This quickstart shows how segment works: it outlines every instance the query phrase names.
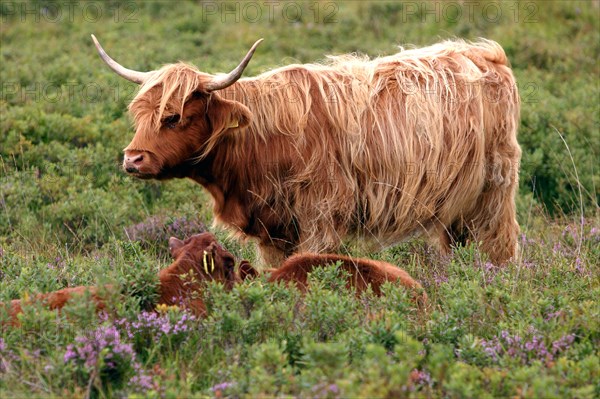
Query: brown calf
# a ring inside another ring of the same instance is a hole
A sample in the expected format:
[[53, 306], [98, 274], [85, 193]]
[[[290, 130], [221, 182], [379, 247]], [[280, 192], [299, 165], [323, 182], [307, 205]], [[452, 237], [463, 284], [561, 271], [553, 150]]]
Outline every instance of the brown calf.
[[[168, 268], [161, 271], [161, 299], [167, 304], [172, 304], [168, 297], [189, 297], [190, 293], [200, 289], [199, 283], [187, 284], [181, 276], [193, 270], [193, 274], [199, 276], [199, 280], [214, 280], [222, 282], [228, 288], [245, 279], [260, 275], [248, 261], [242, 261], [236, 272], [234, 256], [220, 246], [215, 236], [210, 233], [203, 233], [191, 237], [184, 241], [172, 237], [169, 241], [171, 252], [176, 261]], [[296, 284], [300, 290], [306, 291], [308, 287], [308, 274], [318, 267], [340, 263], [341, 269], [349, 274], [348, 287], [353, 287], [360, 293], [371, 286], [375, 294], [381, 295], [381, 286], [388, 281], [395, 282], [407, 288], [415, 291], [416, 299], [426, 299], [426, 295], [421, 289], [421, 285], [402, 269], [386, 262], [360, 258], [355, 258], [334, 254], [315, 254], [305, 253], [292, 256], [283, 262], [279, 268], [266, 270], [270, 274], [268, 282], [286, 281]]]
[[[182, 241], [173, 237], [169, 239], [169, 248], [174, 259], [173, 264], [159, 272], [159, 297], [158, 304], [173, 305], [182, 305], [198, 315], [203, 315], [206, 310], [199, 292], [204, 281], [219, 281], [228, 289], [245, 279], [256, 277], [259, 273], [246, 260], [242, 261], [236, 272], [234, 256], [220, 245], [212, 233], [201, 233]], [[426, 299], [425, 293], [421, 291], [421, 286], [403, 270], [386, 262], [329, 254], [299, 254], [289, 258], [277, 269], [269, 269], [269, 282], [284, 281], [296, 284], [300, 290], [305, 291], [308, 287], [308, 274], [317, 267], [340, 263], [342, 269], [351, 275], [347, 285], [361, 292], [371, 286], [375, 294], [381, 295], [381, 285], [387, 281], [395, 282], [407, 288], [415, 290], [415, 297], [420, 303]], [[31, 301], [40, 301], [50, 309], [60, 309], [66, 305], [71, 298], [89, 292], [96, 303], [98, 311], [105, 308], [104, 299], [96, 287], [79, 286], [60, 290], [51, 293], [38, 295]], [[12, 300], [9, 310], [12, 325], [18, 324], [17, 315], [22, 312], [22, 301]]]
[[[23, 306], [39, 302], [51, 310], [60, 310], [73, 298], [84, 295], [88, 292], [96, 303], [97, 310], [101, 310], [105, 308], [104, 298], [96, 287], [80, 286], [66, 288], [45, 294], [39, 294], [32, 298], [20, 300], [12, 300], [9, 307], [7, 308], [10, 325], [19, 325], [17, 315], [23, 312]], [[5, 308], [4, 304], [0, 302], [0, 313]], [[108, 285], [106, 288], [110, 288]]]
[[272, 270], [269, 281], [286, 281], [293, 282], [304, 292], [308, 287], [308, 274], [319, 266], [333, 265], [339, 262], [342, 269], [350, 275], [347, 286], [355, 288], [359, 293], [371, 286], [375, 294], [381, 295], [381, 286], [388, 281], [395, 282], [409, 289], [420, 291], [422, 286], [416, 281], [404, 270], [387, 262], [329, 254], [298, 254], [287, 259], [280, 268]]

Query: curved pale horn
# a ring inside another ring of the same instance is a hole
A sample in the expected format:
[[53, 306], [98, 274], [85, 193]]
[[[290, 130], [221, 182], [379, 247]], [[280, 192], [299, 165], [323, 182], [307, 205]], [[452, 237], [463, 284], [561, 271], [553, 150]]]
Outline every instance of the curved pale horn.
[[219, 75], [214, 77], [210, 82], [206, 84], [205, 89], [210, 92], [216, 90], [223, 89], [231, 85], [237, 81], [241, 76], [244, 70], [248, 64], [254, 53], [259, 44], [263, 41], [262, 37], [261, 39], [257, 40], [237, 67], [229, 73], [225, 75]]
[[135, 83], [141, 84], [147, 79], [151, 72], [141, 72], [133, 70], [128, 69], [124, 67], [115, 61], [109, 56], [107, 54], [99, 43], [95, 36], [92, 34], [91, 36], [93, 40], [99, 54], [103, 61], [116, 73], [126, 79]]

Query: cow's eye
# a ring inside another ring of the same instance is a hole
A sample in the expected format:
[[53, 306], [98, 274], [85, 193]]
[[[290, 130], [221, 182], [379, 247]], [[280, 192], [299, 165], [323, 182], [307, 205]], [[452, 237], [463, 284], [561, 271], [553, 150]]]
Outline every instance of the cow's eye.
[[180, 115], [176, 114], [163, 119], [162, 124], [169, 129], [174, 129], [179, 121], [180, 119]]

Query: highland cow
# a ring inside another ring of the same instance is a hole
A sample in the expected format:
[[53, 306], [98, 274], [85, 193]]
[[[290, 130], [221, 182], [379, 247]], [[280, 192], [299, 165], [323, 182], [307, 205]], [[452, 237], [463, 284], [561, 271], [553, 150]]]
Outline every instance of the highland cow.
[[102, 59], [119, 75], [142, 86], [128, 108], [135, 122], [135, 135], [124, 151], [123, 168], [133, 176], [146, 179], [190, 178], [205, 187], [214, 201], [214, 220], [244, 238], [254, 238], [266, 263], [274, 266], [295, 252], [336, 252], [343, 240], [355, 238], [384, 247], [420, 233], [438, 244], [443, 252], [449, 252], [456, 239], [478, 242], [494, 263], [503, 264], [516, 254], [518, 231], [514, 204], [521, 150], [517, 141], [520, 107], [515, 81], [504, 51], [497, 43], [484, 39], [474, 43], [456, 40], [373, 59], [351, 55], [333, 57], [323, 64], [297, 64], [274, 69], [253, 78], [239, 79], [260, 41], [256, 42], [239, 65], [230, 74], [210, 75], [180, 61], [150, 72], [131, 71], [112, 60], [93, 37]]

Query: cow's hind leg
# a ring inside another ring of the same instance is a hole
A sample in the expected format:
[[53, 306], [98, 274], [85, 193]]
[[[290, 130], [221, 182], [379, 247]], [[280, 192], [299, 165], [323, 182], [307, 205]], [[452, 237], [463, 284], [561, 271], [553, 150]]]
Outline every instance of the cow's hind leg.
[[506, 263], [517, 255], [519, 227], [516, 218], [515, 198], [518, 182], [518, 171], [516, 163], [505, 160], [502, 168], [504, 173], [495, 173], [496, 178], [491, 181], [481, 195], [477, 203], [476, 211], [466, 220], [472, 237], [477, 242], [481, 242], [481, 249], [488, 254], [490, 261], [497, 265]]
[[490, 84], [484, 85], [484, 106], [483, 111], [486, 139], [485, 144], [486, 150], [484, 170], [485, 177], [483, 190], [470, 213], [470, 217], [465, 218], [470, 234], [475, 241], [481, 243], [481, 247], [489, 256], [490, 261], [497, 265], [503, 264], [514, 258], [517, 254], [519, 227], [516, 219], [515, 198], [518, 186], [518, 176], [521, 150], [516, 138], [519, 124], [519, 100], [515, 82], [509, 69], [496, 65], [494, 74], [490, 74]]
[[442, 257], [446, 257], [451, 255], [452, 251], [452, 245], [453, 243], [451, 230], [442, 223], [440, 222], [436, 222], [433, 227], [426, 232], [428, 240], [427, 241], [434, 247], [438, 249], [439, 253]]

